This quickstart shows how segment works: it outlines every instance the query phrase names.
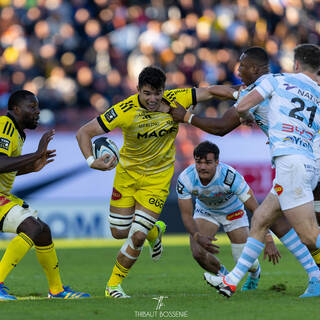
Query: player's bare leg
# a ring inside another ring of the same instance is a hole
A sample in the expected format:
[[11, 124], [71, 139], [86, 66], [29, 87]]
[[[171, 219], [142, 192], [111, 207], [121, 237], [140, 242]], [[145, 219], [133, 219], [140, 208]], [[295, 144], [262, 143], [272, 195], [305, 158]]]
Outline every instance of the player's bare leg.
[[[211, 273], [218, 274], [224, 270], [226, 270], [224, 266], [220, 262], [218, 258], [211, 253], [207, 251], [203, 248], [196, 242], [192, 236], [190, 236], [190, 246], [192, 253], [193, 257], [198, 263], [201, 267]], [[204, 237], [205, 236], [214, 237], [219, 229], [219, 226], [206, 220], [200, 218], [196, 218], [195, 221], [197, 225], [198, 229]]]

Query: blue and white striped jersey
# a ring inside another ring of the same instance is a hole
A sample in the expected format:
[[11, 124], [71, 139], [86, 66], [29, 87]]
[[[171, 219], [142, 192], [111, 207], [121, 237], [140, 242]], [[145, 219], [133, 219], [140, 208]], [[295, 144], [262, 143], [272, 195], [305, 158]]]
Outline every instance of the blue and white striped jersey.
[[[266, 135], [268, 136], [268, 131], [269, 127], [268, 123], [269, 101], [269, 99], [265, 99], [264, 101], [250, 109], [250, 112], [253, 116], [257, 124]], [[260, 77], [252, 84], [240, 92], [240, 94], [239, 98], [237, 102], [238, 102], [247, 94], [252, 91], [255, 87], [259, 85], [268, 74], [265, 74]]]
[[202, 185], [196, 169], [195, 164], [188, 166], [179, 176], [176, 190], [179, 199], [190, 199], [192, 195], [196, 197], [196, 203], [202, 207], [212, 211], [216, 214], [224, 215], [228, 215], [229, 213], [243, 208], [243, 204], [239, 198], [239, 196], [248, 192], [250, 188], [242, 176], [233, 168], [219, 161], [215, 174], [210, 183], [206, 186]]
[[266, 99], [269, 99], [269, 110], [268, 117], [269, 129], [268, 133], [272, 157], [291, 154], [302, 154], [311, 159], [314, 159], [313, 148], [313, 142], [315, 137], [318, 133], [320, 128], [320, 88], [317, 83], [303, 73], [295, 74], [284, 73], [286, 74], [272, 74], [266, 75], [259, 85], [254, 88]]

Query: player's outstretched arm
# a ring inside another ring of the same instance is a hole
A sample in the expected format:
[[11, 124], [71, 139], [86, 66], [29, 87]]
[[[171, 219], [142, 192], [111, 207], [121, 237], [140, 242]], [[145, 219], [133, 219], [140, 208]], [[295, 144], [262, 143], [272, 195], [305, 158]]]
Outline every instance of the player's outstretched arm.
[[[96, 119], [93, 119], [78, 130], [76, 137], [81, 151], [86, 160], [90, 157], [93, 157], [91, 139], [96, 136], [100, 135], [105, 134], [105, 132], [100, 125]], [[102, 157], [94, 160], [90, 165], [91, 168], [99, 170], [104, 171], [110, 170], [114, 168], [115, 161], [115, 157], [110, 157], [109, 161], [105, 162], [109, 156], [107, 154]]]
[[178, 199], [178, 202], [180, 210], [183, 223], [186, 229], [189, 233], [199, 245], [203, 247], [206, 250], [214, 254], [218, 253], [219, 252], [218, 248], [220, 248], [216, 245], [212, 244], [212, 241], [217, 239], [211, 237], [203, 236], [200, 231], [199, 231], [194, 219], [193, 218], [193, 205], [191, 197], [190, 199]]
[[211, 99], [216, 98], [222, 100], [230, 99], [232, 100], [236, 100], [238, 96], [238, 91], [233, 88], [229, 86], [223, 85], [211, 85], [213, 86], [206, 87], [196, 88], [196, 96], [197, 102], [200, 102], [207, 101]]
[[223, 136], [233, 130], [241, 124], [239, 115], [238, 114], [234, 107], [230, 108], [224, 113], [222, 117], [216, 118], [207, 118], [193, 115], [190, 122], [190, 118], [191, 114], [184, 109], [178, 102], [175, 102], [177, 107], [171, 109], [171, 113], [174, 121], [179, 122], [189, 122], [194, 126], [199, 128], [206, 132], [210, 133], [214, 135]]
[[48, 163], [52, 162], [55, 155], [55, 150], [47, 150], [48, 144], [52, 139], [55, 133], [54, 129], [49, 131], [45, 132], [40, 140], [38, 148], [36, 152], [16, 157], [10, 157], [4, 154], [1, 154], [0, 159], [0, 173], [3, 173], [17, 171], [17, 174], [23, 174], [36, 171], [36, 167], [38, 162], [41, 158], [46, 158], [48, 161]]

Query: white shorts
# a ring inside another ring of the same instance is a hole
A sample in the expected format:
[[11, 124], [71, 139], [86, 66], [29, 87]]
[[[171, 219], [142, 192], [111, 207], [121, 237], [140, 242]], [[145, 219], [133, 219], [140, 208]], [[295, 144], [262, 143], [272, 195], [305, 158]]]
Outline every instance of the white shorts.
[[317, 158], [316, 161], [316, 167], [318, 179], [318, 184], [320, 181], [320, 158]]
[[3, 223], [2, 232], [6, 232], [15, 233], [19, 225], [27, 218], [31, 216], [36, 217], [37, 217], [37, 211], [36, 211], [30, 207], [26, 208], [24, 208], [18, 205], [16, 205], [9, 210], [4, 219]]
[[282, 210], [286, 210], [297, 207], [306, 203], [313, 201], [313, 195], [312, 191], [316, 187], [318, 180], [316, 165], [315, 161], [308, 158], [302, 155], [286, 155], [277, 157], [274, 160], [276, 174], [271, 191], [271, 193], [277, 196]]
[[215, 214], [215, 213], [196, 204], [193, 219], [203, 219], [215, 224], [218, 226], [222, 225], [225, 232], [230, 232], [236, 229], [243, 227], [249, 227], [249, 223], [247, 215], [243, 207], [239, 210], [230, 213], [226, 215]]

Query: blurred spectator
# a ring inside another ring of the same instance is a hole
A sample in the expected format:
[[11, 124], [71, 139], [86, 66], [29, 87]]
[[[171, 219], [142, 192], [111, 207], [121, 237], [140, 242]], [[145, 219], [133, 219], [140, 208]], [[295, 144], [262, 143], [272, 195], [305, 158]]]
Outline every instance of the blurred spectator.
[[[271, 71], [275, 72], [292, 70], [292, 50], [299, 43], [307, 42], [320, 44], [320, 0], [266, 0], [260, 1], [238, 0], [153, 0], [149, 1], [83, 0], [0, 0], [0, 108], [5, 108], [10, 92], [24, 87], [39, 95], [41, 107], [45, 109], [42, 119], [44, 125], [54, 125], [59, 129], [76, 129], [89, 116], [94, 116], [136, 91], [137, 76], [143, 67], [150, 64], [158, 64], [168, 73], [168, 88], [198, 86], [213, 84], [238, 84], [237, 71], [237, 61], [242, 51], [249, 46], [255, 45], [264, 46], [271, 58]], [[197, 111], [209, 115], [217, 115], [227, 109], [230, 103], [214, 101], [210, 105], [198, 106]], [[183, 148], [190, 151], [192, 147], [185, 144]], [[181, 135], [188, 135], [183, 129]]]

